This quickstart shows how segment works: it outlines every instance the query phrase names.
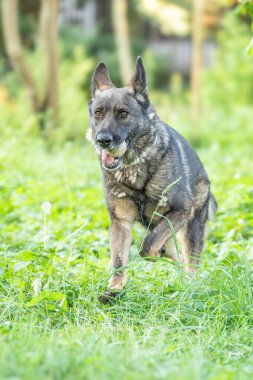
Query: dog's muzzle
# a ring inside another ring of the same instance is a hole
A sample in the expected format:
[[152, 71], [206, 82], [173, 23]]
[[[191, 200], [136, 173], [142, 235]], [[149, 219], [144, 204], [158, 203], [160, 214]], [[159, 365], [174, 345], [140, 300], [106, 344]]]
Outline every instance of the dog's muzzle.
[[127, 144], [125, 140], [123, 143], [122, 143], [117, 147], [112, 148], [108, 149], [102, 149], [101, 154], [101, 161], [103, 168], [110, 171], [111, 170], [116, 170], [120, 168], [122, 166], [123, 162], [123, 156], [126, 151], [127, 147]]

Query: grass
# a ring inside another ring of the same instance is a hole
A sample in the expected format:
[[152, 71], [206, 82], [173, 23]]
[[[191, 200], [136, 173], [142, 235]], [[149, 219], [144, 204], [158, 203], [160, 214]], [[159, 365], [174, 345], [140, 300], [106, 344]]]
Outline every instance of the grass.
[[[213, 191], [219, 203], [218, 216], [209, 225], [209, 236], [197, 275], [193, 279], [183, 272], [182, 267], [165, 259], [152, 263], [141, 260], [137, 252], [145, 232], [138, 225], [134, 229], [134, 237], [128, 269], [129, 277], [125, 293], [116, 301], [108, 305], [99, 304], [98, 296], [105, 288], [110, 275], [108, 241], [109, 221], [103, 197], [102, 179], [95, 153], [88, 143], [79, 144], [69, 142], [59, 147], [49, 147], [35, 136], [19, 140], [17, 136], [5, 138], [2, 143], [0, 155], [0, 208], [1, 220], [0, 287], [1, 291], [0, 310], [1, 379], [17, 380], [50, 379], [170, 379], [189, 380], [208, 379], [213, 380], [248, 379], [253, 376], [253, 283], [252, 260], [253, 224], [252, 217], [253, 193], [252, 132], [245, 120], [252, 120], [251, 115], [247, 118], [242, 109], [236, 120], [244, 126], [243, 130], [235, 127], [234, 115], [219, 117], [211, 112], [208, 116], [207, 125], [198, 142], [198, 152], [212, 180]], [[182, 126], [183, 133], [187, 135], [187, 118], [173, 124]], [[45, 213], [45, 202], [50, 202], [51, 210]]]

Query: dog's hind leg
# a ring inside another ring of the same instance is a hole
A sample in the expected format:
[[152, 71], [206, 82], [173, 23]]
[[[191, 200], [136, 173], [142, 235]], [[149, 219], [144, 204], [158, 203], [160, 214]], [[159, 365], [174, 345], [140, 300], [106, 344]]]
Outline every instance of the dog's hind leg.
[[175, 233], [181, 229], [187, 222], [188, 212], [183, 213], [176, 211], [174, 212], [170, 212], [164, 216], [164, 217], [160, 222], [149, 234], [145, 239], [142, 246], [140, 253], [141, 257], [154, 256], [160, 256], [159, 252], [167, 240], [171, 239], [173, 236], [173, 232], [170, 226], [170, 222], [172, 223]]
[[208, 207], [206, 204], [202, 207], [194, 211], [194, 215], [192, 217], [184, 227], [177, 234], [179, 242], [180, 242], [185, 269], [188, 272], [195, 272], [204, 243], [205, 227], [208, 216]]

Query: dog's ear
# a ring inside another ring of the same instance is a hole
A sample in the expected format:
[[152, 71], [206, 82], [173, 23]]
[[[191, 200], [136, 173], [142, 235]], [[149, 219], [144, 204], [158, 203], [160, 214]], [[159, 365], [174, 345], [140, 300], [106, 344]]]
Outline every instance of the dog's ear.
[[146, 75], [142, 60], [140, 56], [138, 56], [136, 63], [135, 70], [127, 86], [128, 86], [131, 92], [133, 91], [139, 101], [143, 103], [147, 103], [148, 99], [148, 93], [146, 79]]
[[106, 65], [102, 62], [99, 62], [96, 67], [93, 74], [91, 84], [91, 93], [93, 98], [98, 95], [102, 92], [110, 88], [111, 88], [115, 87], [111, 81]]

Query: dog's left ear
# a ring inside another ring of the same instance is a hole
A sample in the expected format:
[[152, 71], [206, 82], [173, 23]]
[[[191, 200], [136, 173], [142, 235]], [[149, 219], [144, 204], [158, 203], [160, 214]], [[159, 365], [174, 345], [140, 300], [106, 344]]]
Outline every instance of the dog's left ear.
[[102, 92], [110, 88], [111, 88], [115, 87], [111, 81], [106, 65], [102, 62], [100, 62], [96, 67], [93, 74], [91, 84], [91, 90], [92, 96], [93, 98], [98, 95]]
[[138, 56], [136, 63], [135, 70], [127, 86], [135, 93], [138, 100], [143, 103], [147, 103], [148, 101], [148, 93], [146, 79], [146, 75], [142, 60], [140, 56]]

